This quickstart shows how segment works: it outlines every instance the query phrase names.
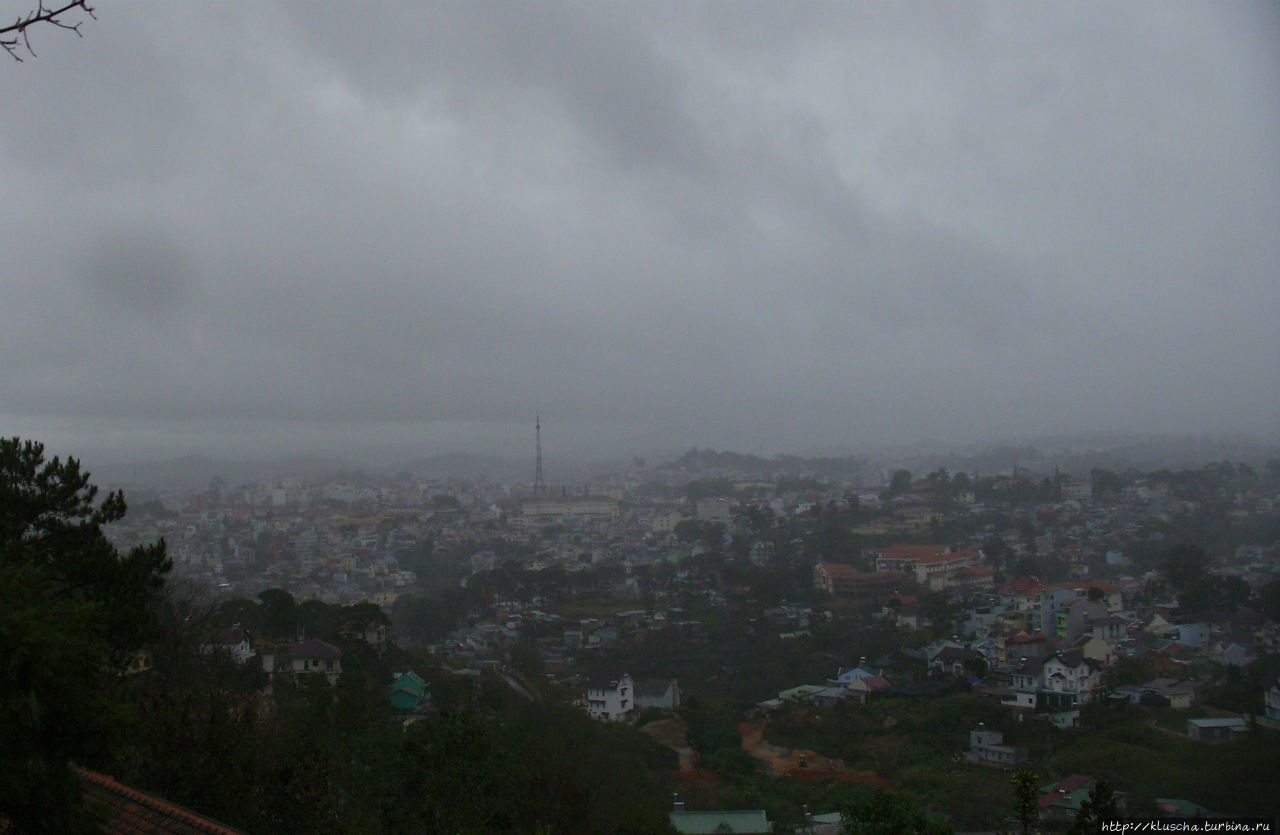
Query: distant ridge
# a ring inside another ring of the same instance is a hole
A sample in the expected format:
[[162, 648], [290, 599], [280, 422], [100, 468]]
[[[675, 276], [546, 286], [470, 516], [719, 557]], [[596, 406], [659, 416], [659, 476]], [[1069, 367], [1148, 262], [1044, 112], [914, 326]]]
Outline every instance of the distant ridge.
[[[939, 442], [889, 446], [841, 454], [829, 447], [824, 454], [780, 454], [770, 457], [733, 451], [695, 448], [667, 457], [628, 458], [626, 450], [608, 460], [588, 462], [549, 457], [548, 480], [569, 484], [630, 472], [663, 472], [696, 478], [722, 476], [770, 478], [783, 473], [873, 483], [900, 467], [921, 476], [938, 468], [987, 475], [1011, 472], [1015, 467], [1031, 474], [1050, 474], [1056, 469], [1071, 475], [1084, 475], [1094, 468], [1117, 470], [1191, 469], [1222, 461], [1260, 465], [1280, 457], [1280, 444], [1236, 437], [1088, 433], [949, 445]], [[255, 461], [191, 455], [152, 461], [108, 461], [101, 464], [88, 455], [81, 461], [104, 486], [140, 486], [187, 490], [204, 488], [216, 477], [230, 485], [283, 479], [358, 478], [360, 474], [383, 475], [405, 472], [419, 478], [483, 478], [516, 483], [532, 480], [534, 458], [504, 457], [482, 453], [453, 452], [427, 456], [408, 454], [398, 458], [387, 454], [363, 461], [349, 457], [314, 455], [283, 456]]]
[[215, 476], [230, 484], [254, 482], [283, 478], [311, 478], [338, 471], [356, 469], [359, 464], [340, 459], [315, 456], [290, 456], [257, 461], [234, 460], [191, 455], [155, 461], [94, 463], [90, 458], [83, 461], [98, 482], [105, 485], [139, 485], [188, 490], [206, 487]]

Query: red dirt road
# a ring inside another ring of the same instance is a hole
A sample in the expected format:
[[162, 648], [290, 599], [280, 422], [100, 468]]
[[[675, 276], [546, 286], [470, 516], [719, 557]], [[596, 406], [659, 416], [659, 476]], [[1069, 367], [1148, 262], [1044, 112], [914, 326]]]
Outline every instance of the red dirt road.
[[772, 774], [810, 780], [835, 779], [888, 787], [888, 781], [871, 771], [850, 769], [841, 760], [824, 757], [808, 750], [784, 748], [764, 741], [764, 729], [768, 720], [741, 723], [738, 729], [742, 736], [744, 749], [754, 758], [767, 764]]

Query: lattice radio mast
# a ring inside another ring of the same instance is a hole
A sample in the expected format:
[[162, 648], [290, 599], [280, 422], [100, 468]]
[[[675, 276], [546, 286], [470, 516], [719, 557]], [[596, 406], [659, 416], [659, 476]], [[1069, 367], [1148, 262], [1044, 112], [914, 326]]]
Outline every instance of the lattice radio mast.
[[541, 443], [540, 436], [540, 414], [535, 411], [536, 464], [535, 467], [535, 478], [533, 487], [534, 493], [540, 495], [546, 493], [546, 487], [543, 474], [543, 464]]

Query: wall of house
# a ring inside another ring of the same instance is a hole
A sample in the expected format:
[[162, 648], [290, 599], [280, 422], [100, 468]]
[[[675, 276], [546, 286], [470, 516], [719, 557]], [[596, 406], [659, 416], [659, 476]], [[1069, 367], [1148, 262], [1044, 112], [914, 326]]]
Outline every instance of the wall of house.
[[623, 676], [613, 688], [593, 688], [588, 690], [588, 713], [592, 718], [610, 721], [618, 721], [623, 719], [635, 708], [633, 682], [629, 676]]
[[1265, 714], [1267, 718], [1280, 721], [1280, 687], [1273, 686], [1266, 692], [1265, 699]]

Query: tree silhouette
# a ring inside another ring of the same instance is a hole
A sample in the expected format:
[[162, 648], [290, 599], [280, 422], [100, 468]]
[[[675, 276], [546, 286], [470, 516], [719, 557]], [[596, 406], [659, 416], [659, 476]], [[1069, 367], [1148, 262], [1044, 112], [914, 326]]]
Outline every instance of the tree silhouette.
[[76, 9], [93, 19], [95, 10], [89, 5], [88, 0], [72, 0], [57, 8], [48, 8], [39, 0], [37, 7], [18, 17], [14, 23], [0, 27], [0, 44], [15, 61], [22, 62], [22, 52], [37, 57], [29, 39], [29, 30], [37, 25], [44, 24], [72, 31], [81, 36], [80, 28], [82, 21], [69, 22], [68, 17]]
[[127, 510], [122, 493], [114, 492], [101, 499], [75, 459], [45, 461], [42, 445], [13, 438], [0, 440], [0, 657], [6, 661], [0, 668], [0, 817], [8, 819], [15, 831], [78, 831], [84, 824], [78, 781], [68, 765], [73, 760], [89, 765], [107, 758], [118, 702], [111, 689], [121, 666], [154, 632], [156, 600], [170, 566], [163, 541], [122, 554], [108, 541], [101, 527], [122, 518]]
[[1211, 559], [1204, 549], [1194, 545], [1180, 544], [1169, 549], [1162, 562], [1161, 567], [1170, 584], [1181, 591], [1190, 588], [1201, 582], [1206, 574]]
[[1087, 799], [1082, 804], [1078, 815], [1069, 831], [1069, 835], [1092, 835], [1103, 832], [1102, 826], [1103, 822], [1120, 816], [1119, 802], [1110, 784], [1104, 779], [1100, 778], [1090, 792]]
[[946, 835], [954, 831], [947, 822], [929, 817], [924, 809], [913, 799], [901, 794], [878, 788], [870, 794], [846, 806], [841, 812], [843, 832], [853, 835]]

